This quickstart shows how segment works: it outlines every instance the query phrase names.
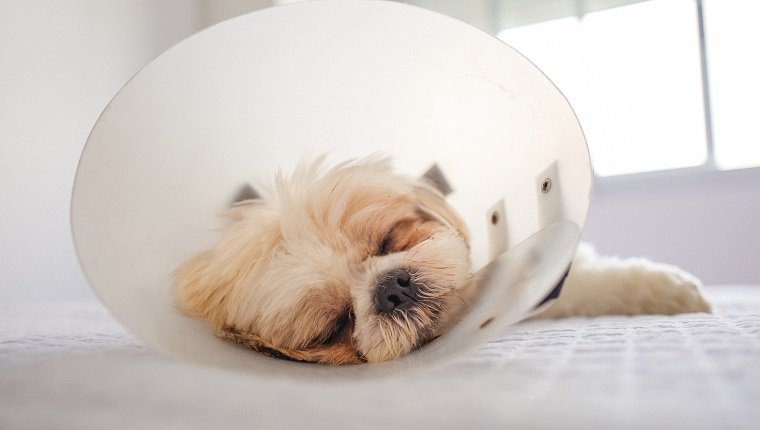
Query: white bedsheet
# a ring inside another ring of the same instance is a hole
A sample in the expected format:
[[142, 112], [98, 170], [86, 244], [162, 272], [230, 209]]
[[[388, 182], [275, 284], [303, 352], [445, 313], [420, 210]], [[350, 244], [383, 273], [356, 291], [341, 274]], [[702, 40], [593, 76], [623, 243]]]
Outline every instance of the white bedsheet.
[[109, 316], [97, 300], [63, 303], [0, 303], [0, 429], [217, 428], [617, 428], [754, 429], [760, 421], [760, 286], [721, 286], [707, 289], [716, 311], [711, 315], [611, 317], [530, 322], [446, 368], [381, 380], [304, 381], [200, 367], [166, 360], [145, 348]]

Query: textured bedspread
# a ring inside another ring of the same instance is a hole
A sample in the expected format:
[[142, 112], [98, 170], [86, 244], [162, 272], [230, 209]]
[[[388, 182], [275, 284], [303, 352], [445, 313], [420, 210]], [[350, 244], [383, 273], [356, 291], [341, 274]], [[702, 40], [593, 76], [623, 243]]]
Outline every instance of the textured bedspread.
[[110, 317], [96, 300], [67, 303], [0, 303], [0, 429], [209, 428], [553, 428], [752, 429], [760, 423], [760, 286], [726, 286], [707, 289], [716, 311], [711, 315], [612, 317], [529, 322], [445, 368], [380, 380], [299, 380], [206, 368], [169, 361], [146, 349]]

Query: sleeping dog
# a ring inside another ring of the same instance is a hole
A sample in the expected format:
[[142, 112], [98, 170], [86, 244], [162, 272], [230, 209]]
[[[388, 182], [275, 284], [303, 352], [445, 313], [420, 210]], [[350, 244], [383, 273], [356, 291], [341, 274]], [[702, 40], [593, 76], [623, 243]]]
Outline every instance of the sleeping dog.
[[[467, 226], [430, 180], [411, 178], [394, 172], [387, 158], [367, 158], [326, 168], [321, 160], [301, 164], [289, 178], [278, 174], [272, 187], [263, 194], [236, 204], [225, 215], [227, 223], [219, 243], [180, 266], [175, 275], [176, 302], [184, 312], [209, 322], [217, 336], [278, 358], [329, 364], [348, 364], [386, 361], [402, 356], [440, 335], [460, 319], [477, 287], [470, 263]], [[709, 312], [711, 308], [701, 294], [699, 280], [676, 267], [640, 259], [621, 259], [598, 256], [589, 245], [580, 245], [558, 300], [537, 317], [592, 316], [610, 314]]]

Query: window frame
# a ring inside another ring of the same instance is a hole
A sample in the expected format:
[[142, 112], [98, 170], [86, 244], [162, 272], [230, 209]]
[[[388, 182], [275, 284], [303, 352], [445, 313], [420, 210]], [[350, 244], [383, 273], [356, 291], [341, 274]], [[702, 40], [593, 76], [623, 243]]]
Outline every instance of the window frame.
[[706, 155], [705, 161], [701, 165], [660, 170], [636, 172], [604, 176], [595, 175], [595, 181], [605, 183], [631, 182], [646, 179], [666, 179], [676, 177], [699, 177], [737, 171], [749, 171], [760, 172], [760, 166], [756, 166], [733, 168], [720, 168], [716, 160], [713, 128], [712, 103], [711, 99], [709, 66], [705, 27], [703, 0], [693, 0], [696, 8], [700, 67], [705, 133]]
[[[700, 176], [704, 174], [712, 174], [716, 172], [723, 172], [739, 170], [755, 170], [760, 172], [760, 166], [755, 166], [740, 168], [720, 168], [716, 160], [713, 125], [712, 105], [710, 87], [710, 81], [703, 0], [692, 0], [696, 11], [699, 57], [700, 77], [703, 105], [705, 134], [706, 156], [702, 164], [694, 166], [616, 174], [600, 176], [595, 174], [595, 180], [606, 183], [623, 182], [653, 178], [666, 178], [676, 176]], [[580, 19], [588, 12], [583, 8], [578, 6], [575, 16]], [[498, 10], [499, 0], [492, 0], [494, 10]], [[613, 7], [624, 5], [633, 2], [624, 2]]]

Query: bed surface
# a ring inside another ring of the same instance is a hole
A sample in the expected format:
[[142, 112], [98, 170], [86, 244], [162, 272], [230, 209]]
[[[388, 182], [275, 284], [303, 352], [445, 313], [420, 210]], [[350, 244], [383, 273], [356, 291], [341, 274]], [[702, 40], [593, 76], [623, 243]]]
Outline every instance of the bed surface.
[[382, 380], [302, 381], [197, 366], [169, 361], [150, 351], [120, 326], [94, 298], [75, 302], [0, 302], [0, 429], [219, 428], [623, 428], [751, 429], [760, 421], [760, 286], [716, 286], [706, 289], [715, 309], [713, 314], [586, 318], [529, 322], [444, 368]]

